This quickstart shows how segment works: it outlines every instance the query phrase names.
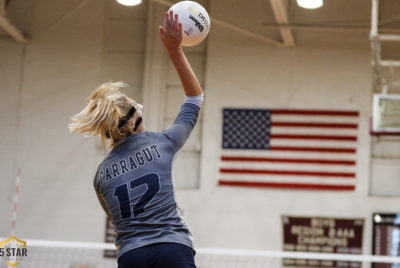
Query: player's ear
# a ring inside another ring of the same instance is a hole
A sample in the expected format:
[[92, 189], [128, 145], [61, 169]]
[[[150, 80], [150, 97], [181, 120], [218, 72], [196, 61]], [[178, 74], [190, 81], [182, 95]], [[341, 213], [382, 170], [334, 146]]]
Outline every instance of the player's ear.
[[133, 116], [130, 120], [129, 118], [129, 121], [127, 123], [129, 129], [133, 129], [134, 127], [134, 120], [133, 122], [134, 118]]

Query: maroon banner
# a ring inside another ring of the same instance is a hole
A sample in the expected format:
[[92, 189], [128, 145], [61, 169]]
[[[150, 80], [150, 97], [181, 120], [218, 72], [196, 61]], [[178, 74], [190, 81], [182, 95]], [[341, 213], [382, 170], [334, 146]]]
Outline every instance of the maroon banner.
[[[373, 248], [372, 253], [375, 255], [396, 256], [400, 256], [400, 214], [378, 213], [373, 213]], [[385, 268], [400, 267], [398, 264], [384, 263], [374, 263], [371, 268]]]
[[[362, 254], [362, 243], [364, 219], [346, 219], [319, 217], [302, 217], [282, 216], [283, 232], [283, 250], [288, 251], [315, 252], [324, 253], [358, 254]], [[331, 261], [323, 260], [289, 259], [283, 259], [283, 267], [355, 267], [353, 268], [361, 267], [361, 263], [355, 262]]]

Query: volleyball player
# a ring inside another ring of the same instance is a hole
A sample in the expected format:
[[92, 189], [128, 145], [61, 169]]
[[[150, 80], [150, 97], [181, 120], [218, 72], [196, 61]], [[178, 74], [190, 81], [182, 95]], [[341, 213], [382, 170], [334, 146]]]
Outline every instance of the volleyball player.
[[118, 268], [143, 268], [147, 267], [178, 268], [195, 267], [193, 246], [191, 234], [177, 210], [171, 173], [172, 162], [175, 154], [184, 145], [196, 123], [203, 98], [203, 93], [198, 81], [181, 47], [182, 37], [182, 25], [178, 22], [178, 17], [171, 12], [165, 14], [164, 27], [159, 26], [160, 37], [179, 76], [186, 96], [185, 101], [173, 125], [161, 132], [145, 131], [142, 115], [142, 106], [119, 91], [126, 84], [120, 82], [103, 84], [93, 92], [86, 107], [72, 118], [70, 130], [94, 136], [100, 135], [103, 142], [110, 138], [112, 149], [99, 166], [94, 179], [94, 186], [100, 202], [106, 213], [110, 215], [115, 225]]

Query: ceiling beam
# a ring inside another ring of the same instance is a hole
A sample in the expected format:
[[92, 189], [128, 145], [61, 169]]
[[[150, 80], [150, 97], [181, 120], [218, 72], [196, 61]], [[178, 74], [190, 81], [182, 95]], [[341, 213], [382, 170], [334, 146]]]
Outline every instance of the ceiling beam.
[[[264, 29], [271, 30], [275, 30], [281, 28], [287, 28], [292, 30], [309, 31], [342, 31], [363, 32], [370, 32], [371, 29], [370, 26], [345, 25], [340, 25], [318, 24], [309, 24], [311, 23], [303, 24], [274, 24], [264, 23], [263, 25]], [[400, 28], [381, 27], [380, 30], [381, 32], [390, 33], [400, 33]]]
[[28, 41], [27, 40], [16, 26], [13, 25], [6, 16], [6, 9], [9, 2], [8, 0], [0, 0], [0, 27], [2, 28], [18, 42], [22, 43], [26, 43]]
[[400, 61], [396, 60], [381, 60], [377, 63], [381, 66], [386, 67], [400, 67]]
[[21, 43], [25, 43], [28, 41], [16, 26], [13, 25], [4, 15], [0, 15], [0, 27], [2, 28], [18, 42]]
[[[272, 7], [276, 22], [279, 24], [289, 24], [288, 16], [286, 6], [284, 2], [288, 2], [284, 0], [270, 0], [271, 7]], [[293, 34], [291, 28], [281, 27], [279, 29], [283, 42], [285, 46], [295, 46], [295, 43]]]
[[400, 42], [400, 35], [392, 35], [384, 34], [380, 34], [374, 37], [371, 38], [375, 38], [380, 41], [385, 41]]

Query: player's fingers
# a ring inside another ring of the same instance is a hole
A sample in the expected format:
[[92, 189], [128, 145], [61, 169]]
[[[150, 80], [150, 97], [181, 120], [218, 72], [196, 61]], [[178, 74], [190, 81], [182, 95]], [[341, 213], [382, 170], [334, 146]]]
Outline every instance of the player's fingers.
[[167, 26], [169, 17], [168, 12], [165, 13], [164, 24], [164, 29], [166, 30], [169, 28]]
[[176, 29], [175, 25], [174, 14], [172, 10], [171, 10], [169, 14], [170, 21], [171, 33], [175, 34], [176, 30], [175, 27]]
[[158, 27], [158, 28], [161, 35], [163, 35], [165, 32], [164, 28], [161, 26]]
[[178, 25], [178, 30], [179, 28], [178, 32], [180, 37], [182, 38], [183, 32], [182, 28], [182, 24], [180, 22]]
[[168, 15], [168, 24], [170, 29], [166, 29], [169, 30], [174, 30], [172, 29], [173, 25], [173, 12], [171, 9]]
[[175, 33], [178, 34], [179, 34], [179, 30], [178, 19], [178, 14], [175, 14], [174, 18], [175, 16], [174, 23]]

